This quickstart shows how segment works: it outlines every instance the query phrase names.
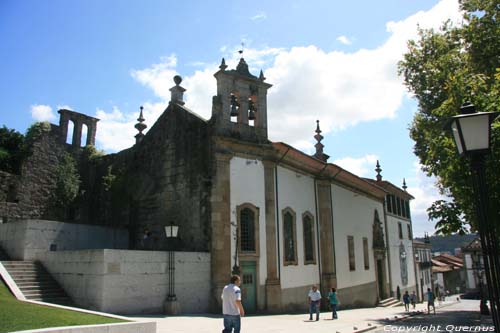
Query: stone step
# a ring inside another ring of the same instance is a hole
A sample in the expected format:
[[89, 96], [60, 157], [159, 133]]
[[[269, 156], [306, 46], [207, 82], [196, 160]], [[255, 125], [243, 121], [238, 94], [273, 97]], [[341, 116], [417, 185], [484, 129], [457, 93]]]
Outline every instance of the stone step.
[[22, 289], [30, 289], [43, 288], [47, 288], [58, 287], [59, 285], [55, 282], [51, 280], [46, 280], [42, 281], [37, 281], [16, 283], [19, 288]]
[[33, 278], [38, 278], [42, 279], [47, 278], [51, 278], [50, 275], [49, 275], [45, 273], [41, 274], [33, 273], [16, 273], [12, 274], [10, 271], [9, 273], [14, 280], [20, 279]]
[[12, 260], [5, 260], [1, 262], [3, 263], [1, 264], [6, 265], [10, 265], [14, 266], [18, 265], [22, 266], [31, 265], [37, 265], [37, 262], [35, 261], [30, 261]]
[[385, 307], [391, 307], [396, 306], [401, 304], [402, 303], [395, 298], [389, 298], [384, 300], [383, 300], [379, 302], [378, 306]]
[[49, 287], [43, 286], [39, 286], [19, 287], [18, 285], [19, 289], [24, 293], [22, 294], [37, 292], [63, 292], [63, 290], [58, 286], [56, 285], [54, 285]]
[[31, 261], [4, 261], [2, 263], [22, 292], [27, 299], [65, 305], [74, 305], [71, 299], [60, 286], [54, 278], [45, 269], [39, 262]]
[[57, 289], [59, 290], [55, 290], [51, 291], [49, 290], [37, 291], [33, 291], [25, 292], [21, 290], [26, 298], [30, 299], [35, 298], [46, 298], [55, 297], [53, 298], [62, 297], [67, 297], [63, 290]]

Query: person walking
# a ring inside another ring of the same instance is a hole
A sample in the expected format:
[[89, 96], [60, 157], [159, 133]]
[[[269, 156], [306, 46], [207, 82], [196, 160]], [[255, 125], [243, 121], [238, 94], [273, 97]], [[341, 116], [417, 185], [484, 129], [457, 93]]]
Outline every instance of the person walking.
[[321, 294], [316, 285], [313, 285], [311, 290], [310, 290], [308, 294], [309, 308], [309, 313], [310, 315], [309, 320], [312, 321], [313, 319], [313, 314], [315, 311], [316, 315], [316, 321], [319, 321], [320, 306]]
[[405, 311], [408, 312], [409, 312], [410, 300], [410, 296], [407, 290], [406, 292], [405, 290], [405, 294], [403, 296], [403, 302], [405, 307]]
[[429, 287], [427, 290], [427, 308], [429, 315], [430, 313], [430, 307], [432, 306], [434, 314], [436, 313], [435, 309], [434, 300], [435, 298], [433, 293]]
[[331, 290], [328, 295], [329, 300], [332, 312], [332, 319], [338, 319], [337, 312], [338, 299], [337, 297], [336, 290], [337, 289], [332, 287]]
[[410, 296], [410, 301], [413, 308], [414, 309], [416, 308], [417, 296], [415, 291], [414, 290]]
[[241, 328], [241, 318], [245, 313], [241, 300], [241, 290], [239, 287], [241, 283], [241, 278], [237, 275], [232, 275], [230, 280], [230, 284], [226, 285], [223, 290], [221, 296], [222, 300], [223, 312], [223, 322], [224, 328], [223, 333], [232, 333], [234, 328], [234, 333], [239, 333]]

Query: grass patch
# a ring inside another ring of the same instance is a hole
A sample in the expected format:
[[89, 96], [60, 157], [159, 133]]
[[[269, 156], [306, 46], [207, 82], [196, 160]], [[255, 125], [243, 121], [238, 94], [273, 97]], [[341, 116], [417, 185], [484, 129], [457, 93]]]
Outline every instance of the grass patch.
[[55, 308], [18, 301], [10, 292], [0, 277], [0, 332], [9, 332], [23, 330], [65, 326], [86, 325], [125, 322], [125, 321], [117, 319], [67, 310]]

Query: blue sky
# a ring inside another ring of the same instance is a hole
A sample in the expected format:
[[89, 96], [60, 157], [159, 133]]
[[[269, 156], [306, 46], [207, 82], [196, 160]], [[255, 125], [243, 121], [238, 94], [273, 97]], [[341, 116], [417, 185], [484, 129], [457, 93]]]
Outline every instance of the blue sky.
[[173, 75], [182, 75], [187, 106], [205, 118], [210, 117], [211, 96], [215, 94], [214, 74], [223, 56], [232, 68], [238, 59], [237, 51], [244, 41], [244, 56], [255, 75], [262, 68], [272, 86], [269, 95], [269, 131], [271, 140], [286, 142], [312, 154], [315, 120], [319, 118], [324, 134], [325, 152], [331, 156], [330, 160], [363, 177], [374, 177], [375, 160], [380, 159], [384, 178], [400, 186], [404, 176], [411, 192], [417, 199], [412, 203], [415, 235], [433, 231], [433, 225], [426, 220], [425, 208], [438, 196], [432, 181], [420, 172], [417, 159], [412, 152], [413, 143], [408, 136], [408, 127], [417, 106], [407, 93], [396, 73], [396, 65], [405, 49], [405, 40], [415, 37], [416, 25], [437, 28], [442, 20], [459, 18], [457, 2], [453, 0], [308, 1], [101, 1], [94, 0], [46, 1], [2, 0], [0, 4], [0, 99], [2, 103], [0, 122], [23, 133], [33, 121], [46, 120], [57, 123], [57, 108], [65, 107], [100, 118], [97, 137], [97, 147], [110, 152], [131, 146], [136, 131], [133, 127], [140, 105], [144, 105], [146, 122], [150, 126], [167, 105]]

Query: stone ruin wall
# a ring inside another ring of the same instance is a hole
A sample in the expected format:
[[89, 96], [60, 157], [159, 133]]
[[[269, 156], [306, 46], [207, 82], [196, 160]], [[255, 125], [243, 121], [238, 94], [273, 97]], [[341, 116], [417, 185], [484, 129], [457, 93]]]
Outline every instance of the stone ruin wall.
[[66, 149], [65, 145], [60, 143], [58, 126], [52, 125], [50, 133], [44, 133], [32, 144], [31, 153], [22, 164], [21, 169], [21, 175], [15, 175], [4, 172], [0, 172], [0, 217], [6, 222], [11, 219], [41, 218], [48, 219], [53, 219], [57, 217], [51, 209], [51, 200], [56, 184], [55, 172]]

